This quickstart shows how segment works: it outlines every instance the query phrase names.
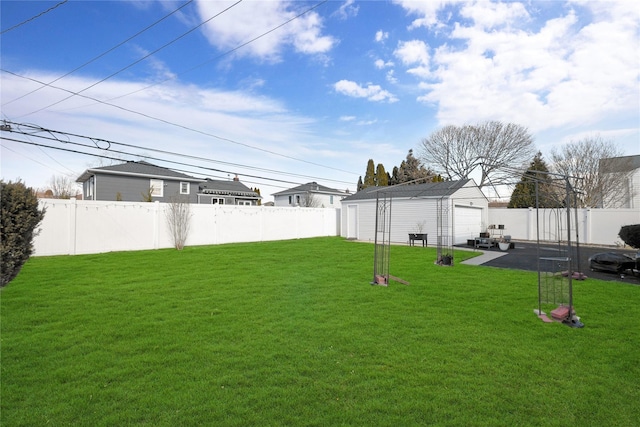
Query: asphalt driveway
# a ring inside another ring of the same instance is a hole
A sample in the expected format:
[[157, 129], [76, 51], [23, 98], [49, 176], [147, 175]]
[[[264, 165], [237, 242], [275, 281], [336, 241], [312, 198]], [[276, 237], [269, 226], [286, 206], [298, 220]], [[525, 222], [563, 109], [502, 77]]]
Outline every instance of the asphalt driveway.
[[[486, 261], [480, 265], [502, 268], [516, 269], [532, 271], [538, 271], [538, 259], [543, 258], [540, 262], [544, 271], [546, 267], [561, 268], [564, 264], [560, 262], [554, 262], [553, 259], [567, 257], [566, 246], [553, 243], [541, 243], [539, 249], [537, 244], [526, 242], [514, 242], [515, 247], [505, 252], [501, 251], [497, 248], [480, 250], [488, 255], [495, 255], [496, 257], [488, 256]], [[573, 253], [572, 260], [579, 260], [578, 264], [572, 266], [574, 271], [582, 272], [589, 278], [594, 278], [609, 281], [617, 281], [631, 284], [640, 285], [640, 277], [627, 274], [623, 277], [614, 273], [590, 270], [588, 261], [589, 257], [595, 254], [605, 252], [614, 252], [627, 254], [635, 256], [635, 252], [632, 248], [624, 250], [608, 247], [601, 247], [580, 245], [578, 258], [575, 247], [571, 248]]]

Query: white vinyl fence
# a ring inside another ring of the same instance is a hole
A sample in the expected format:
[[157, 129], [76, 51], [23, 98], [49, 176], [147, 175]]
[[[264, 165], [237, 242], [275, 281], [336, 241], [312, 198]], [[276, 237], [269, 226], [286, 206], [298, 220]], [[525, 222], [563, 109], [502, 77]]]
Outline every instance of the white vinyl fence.
[[[504, 234], [509, 235], [516, 240], [537, 240], [539, 232], [539, 238], [544, 241], [554, 241], [567, 240], [567, 209], [541, 209], [537, 212], [535, 208], [517, 209], [491, 208], [488, 213], [489, 225], [504, 225]], [[621, 227], [625, 225], [640, 224], [640, 209], [586, 209], [571, 210], [569, 219], [571, 226], [571, 239], [575, 242], [577, 229], [579, 243], [612, 246], [623, 244], [618, 235]]]
[[[166, 216], [169, 203], [120, 202], [48, 199], [41, 199], [40, 206], [46, 208], [45, 216], [39, 227], [40, 232], [34, 239], [34, 256], [88, 254], [105, 252], [156, 249], [174, 247]], [[326, 236], [339, 236], [339, 209], [326, 209], [190, 204], [190, 229], [186, 243], [187, 246], [280, 240]]]
[[[105, 252], [172, 248], [173, 244], [166, 217], [169, 204], [161, 203], [89, 201], [78, 200], [42, 199], [39, 204], [46, 209], [45, 217], [39, 227], [40, 233], [34, 240], [34, 256], [88, 254]], [[281, 240], [327, 236], [340, 236], [340, 210], [332, 208], [324, 209], [190, 204], [191, 220], [186, 246]], [[489, 224], [504, 225], [504, 233], [516, 240], [536, 240], [539, 223], [540, 240], [548, 241], [566, 240], [567, 232], [566, 210], [542, 209], [537, 213], [535, 209], [511, 209], [489, 208], [488, 213]], [[622, 243], [618, 236], [621, 225], [640, 224], [640, 209], [578, 209], [577, 213], [578, 235], [580, 243], [612, 246]], [[575, 239], [576, 211], [571, 211], [572, 239]]]

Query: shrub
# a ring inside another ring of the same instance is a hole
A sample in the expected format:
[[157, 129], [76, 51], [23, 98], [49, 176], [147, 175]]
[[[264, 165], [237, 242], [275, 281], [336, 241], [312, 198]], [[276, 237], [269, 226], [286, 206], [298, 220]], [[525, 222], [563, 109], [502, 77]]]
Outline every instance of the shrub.
[[45, 209], [38, 210], [38, 201], [33, 189], [27, 187], [20, 181], [14, 183], [10, 181], [6, 183], [0, 180], [0, 203], [1, 207], [0, 220], [0, 246], [1, 258], [0, 287], [4, 286], [16, 277], [24, 264], [30, 256], [33, 250], [33, 237], [38, 234], [34, 230], [44, 217]]
[[619, 237], [624, 241], [624, 243], [633, 248], [640, 249], [640, 224], [636, 224], [634, 225], [630, 225], [622, 226], [619, 233]]

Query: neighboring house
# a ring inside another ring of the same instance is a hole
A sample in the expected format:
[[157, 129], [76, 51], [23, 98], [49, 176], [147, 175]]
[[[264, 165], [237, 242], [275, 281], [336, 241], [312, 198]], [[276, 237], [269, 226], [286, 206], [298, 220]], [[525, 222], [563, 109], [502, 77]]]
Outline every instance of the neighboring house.
[[640, 209], [640, 155], [635, 155], [631, 156], [627, 156], [603, 159], [599, 160], [599, 168], [600, 172], [606, 178], [607, 173], [624, 174], [622, 179], [614, 178], [615, 185], [620, 185], [619, 191], [611, 191], [603, 195], [603, 202], [601, 207], [610, 208], [633, 208]]
[[273, 194], [275, 207], [276, 206], [324, 207], [322, 208], [336, 207], [340, 207], [340, 201], [350, 193], [326, 187], [315, 182], [311, 182]]
[[241, 205], [256, 205], [261, 196], [240, 182], [236, 176], [233, 181], [204, 179], [197, 178], [143, 161], [130, 161], [122, 164], [88, 169], [76, 180], [83, 185], [83, 195], [85, 200], [124, 201], [148, 201], [170, 202], [177, 196], [184, 198], [190, 203], [222, 204]]
[[196, 203], [199, 186], [204, 180], [200, 179], [143, 161], [130, 161], [116, 165], [88, 169], [75, 181], [82, 184], [84, 200], [124, 201], [146, 201], [150, 195], [151, 201], [169, 202], [176, 195], [186, 197], [190, 203]]
[[256, 206], [262, 197], [257, 193], [246, 186], [239, 181], [237, 176], [232, 181], [226, 180], [214, 180], [208, 179], [200, 184], [200, 189], [197, 198], [197, 203], [212, 204], [241, 205]]
[[[438, 242], [438, 224], [444, 225], [442, 234], [449, 237], [448, 242], [452, 239], [454, 244], [462, 244], [477, 237], [485, 231], [488, 215], [488, 200], [472, 179], [467, 180], [384, 187], [369, 187], [343, 199], [341, 214], [341, 233], [342, 237], [367, 241], [375, 241], [376, 197], [391, 200], [391, 207], [386, 211], [391, 223], [390, 242], [407, 242], [409, 233], [428, 233], [427, 244], [435, 246]], [[441, 223], [437, 220], [439, 215], [443, 215]]]

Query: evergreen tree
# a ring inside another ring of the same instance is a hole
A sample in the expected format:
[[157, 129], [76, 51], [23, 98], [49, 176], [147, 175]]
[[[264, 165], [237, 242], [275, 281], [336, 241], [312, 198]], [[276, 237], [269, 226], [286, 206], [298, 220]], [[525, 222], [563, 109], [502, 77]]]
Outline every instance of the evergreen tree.
[[367, 166], [366, 172], [363, 185], [363, 189], [369, 187], [375, 186], [376, 185], [375, 178], [375, 168], [373, 159], [369, 159]]
[[529, 168], [522, 176], [520, 181], [516, 185], [509, 201], [508, 208], [527, 208], [536, 206], [536, 181], [538, 184], [538, 207], [543, 208], [555, 207], [560, 206], [555, 197], [549, 174], [549, 170], [542, 156], [542, 152], [538, 152], [530, 164]]
[[389, 185], [397, 185], [399, 182], [399, 168], [396, 166], [394, 166], [391, 177], [389, 181]]
[[[256, 187], [252, 190], [257, 193], [260, 197], [261, 193], [260, 195], [260, 189]], [[261, 199], [258, 199], [257, 201], [257, 205], [260, 206], [261, 206]]]
[[361, 191], [363, 189], [363, 185], [362, 176], [359, 176], [358, 182], [357, 185], [357, 190], [355, 191]]
[[[405, 160], [403, 160], [398, 171], [398, 183], [402, 183], [417, 180], [428, 177], [433, 174], [430, 170], [426, 169], [416, 157], [414, 157], [412, 148], [410, 149]], [[416, 182], [417, 183], [421, 183], [426, 182], [426, 179], [425, 180]]]
[[17, 276], [25, 262], [29, 259], [33, 251], [33, 238], [38, 234], [37, 227], [44, 217], [45, 209], [39, 209], [38, 201], [34, 190], [25, 186], [21, 181], [6, 183], [0, 179], [0, 203], [1, 207], [0, 224], [0, 287], [5, 286]]
[[389, 184], [388, 179], [388, 175], [385, 170], [384, 166], [381, 163], [377, 165], [375, 178], [376, 182], [376, 186], [388, 186]]

